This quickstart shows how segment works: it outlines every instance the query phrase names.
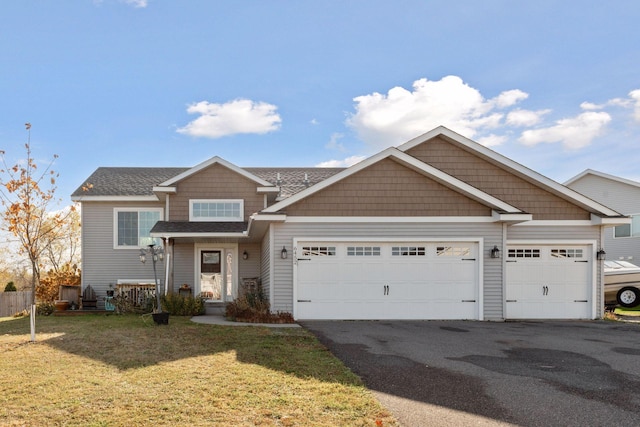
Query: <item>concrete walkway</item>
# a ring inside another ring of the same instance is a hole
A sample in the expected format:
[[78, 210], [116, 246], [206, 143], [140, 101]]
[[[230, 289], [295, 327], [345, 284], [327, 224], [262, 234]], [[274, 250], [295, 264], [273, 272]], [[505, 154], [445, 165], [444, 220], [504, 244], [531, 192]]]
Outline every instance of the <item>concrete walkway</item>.
[[253, 326], [275, 328], [300, 328], [300, 325], [294, 323], [292, 324], [277, 324], [255, 323], [250, 323], [230, 321], [226, 320], [222, 315], [201, 315], [201, 316], [193, 316], [190, 320], [196, 323], [205, 324], [227, 326]]

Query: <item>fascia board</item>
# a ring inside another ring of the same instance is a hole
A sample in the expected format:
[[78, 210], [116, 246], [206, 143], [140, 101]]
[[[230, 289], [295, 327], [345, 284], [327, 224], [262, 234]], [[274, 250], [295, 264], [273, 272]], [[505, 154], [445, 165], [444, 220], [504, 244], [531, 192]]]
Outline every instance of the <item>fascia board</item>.
[[258, 187], [257, 190], [258, 193], [279, 193], [280, 191], [280, 189], [278, 187], [272, 186], [263, 187], [265, 186], [261, 187]]
[[150, 233], [150, 236], [156, 238], [244, 238], [248, 237], [248, 233], [204, 233], [182, 232], [167, 233], [165, 232], [158, 232], [156, 233]]
[[161, 187], [170, 186], [180, 181], [185, 178], [190, 176], [216, 163], [226, 167], [231, 170], [260, 185], [265, 187], [272, 186], [272, 184], [258, 177], [235, 165], [225, 160], [218, 156], [212, 158], [201, 163], [178, 175], [160, 184]]
[[492, 211], [492, 216], [495, 220], [501, 222], [514, 223], [520, 223], [529, 221], [533, 220], [533, 215], [525, 213], [508, 213]]
[[71, 200], [75, 202], [156, 202], [160, 201], [157, 196], [153, 195], [154, 196], [90, 196], [72, 197]]
[[477, 152], [527, 177], [558, 194], [562, 195], [571, 200], [577, 203], [599, 212], [604, 215], [618, 217], [619, 213], [584, 196], [579, 193], [540, 174], [486, 147], [443, 126], [438, 127], [399, 146], [398, 150], [405, 152], [410, 149], [434, 137], [442, 135], [457, 142], [473, 151]]
[[588, 175], [591, 175], [616, 182], [617, 182], [635, 187], [640, 187], [640, 182], [635, 181], [597, 171], [590, 169], [586, 170], [565, 182], [564, 185], [568, 186], [571, 184]]
[[592, 224], [597, 225], [604, 225], [615, 226], [620, 225], [631, 224], [632, 218], [627, 216], [611, 217], [602, 217], [592, 214], [591, 219]]
[[154, 186], [152, 189], [153, 192], [166, 193], [170, 193], [174, 194], [177, 193], [177, 188], [175, 187], [164, 187]]

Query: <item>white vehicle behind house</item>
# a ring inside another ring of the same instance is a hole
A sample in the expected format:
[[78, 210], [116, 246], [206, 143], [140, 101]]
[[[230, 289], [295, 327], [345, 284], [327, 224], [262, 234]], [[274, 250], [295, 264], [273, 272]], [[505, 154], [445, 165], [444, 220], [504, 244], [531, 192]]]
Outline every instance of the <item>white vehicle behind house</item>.
[[606, 305], [618, 304], [623, 307], [628, 308], [640, 305], [640, 267], [625, 261], [610, 261], [608, 260], [604, 262], [605, 303]]

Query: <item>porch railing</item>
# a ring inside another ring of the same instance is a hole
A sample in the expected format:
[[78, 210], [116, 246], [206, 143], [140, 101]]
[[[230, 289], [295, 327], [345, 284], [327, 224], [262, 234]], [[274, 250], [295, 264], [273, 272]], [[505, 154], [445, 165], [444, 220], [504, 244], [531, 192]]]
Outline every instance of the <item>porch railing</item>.
[[155, 284], [141, 283], [124, 283], [116, 285], [116, 296], [123, 297], [135, 308], [145, 309], [155, 298], [156, 294]]

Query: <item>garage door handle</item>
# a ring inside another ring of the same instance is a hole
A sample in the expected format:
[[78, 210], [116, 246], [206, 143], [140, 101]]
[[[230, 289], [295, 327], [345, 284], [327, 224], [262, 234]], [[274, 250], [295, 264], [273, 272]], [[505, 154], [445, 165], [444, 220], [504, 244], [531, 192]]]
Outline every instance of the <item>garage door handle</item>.
[[311, 300], [302, 300], [298, 299], [297, 302], [311, 302]]
[[517, 302], [517, 300], [506, 300], [506, 302]]
[[590, 261], [586, 260], [575, 260], [574, 262], [584, 263], [588, 263]]
[[588, 302], [588, 300], [574, 300], [574, 302]]
[[462, 261], [474, 261], [477, 259], [462, 259]]
[[312, 259], [297, 259], [297, 261], [309, 261]]
[[476, 302], [476, 300], [462, 300], [462, 302]]

